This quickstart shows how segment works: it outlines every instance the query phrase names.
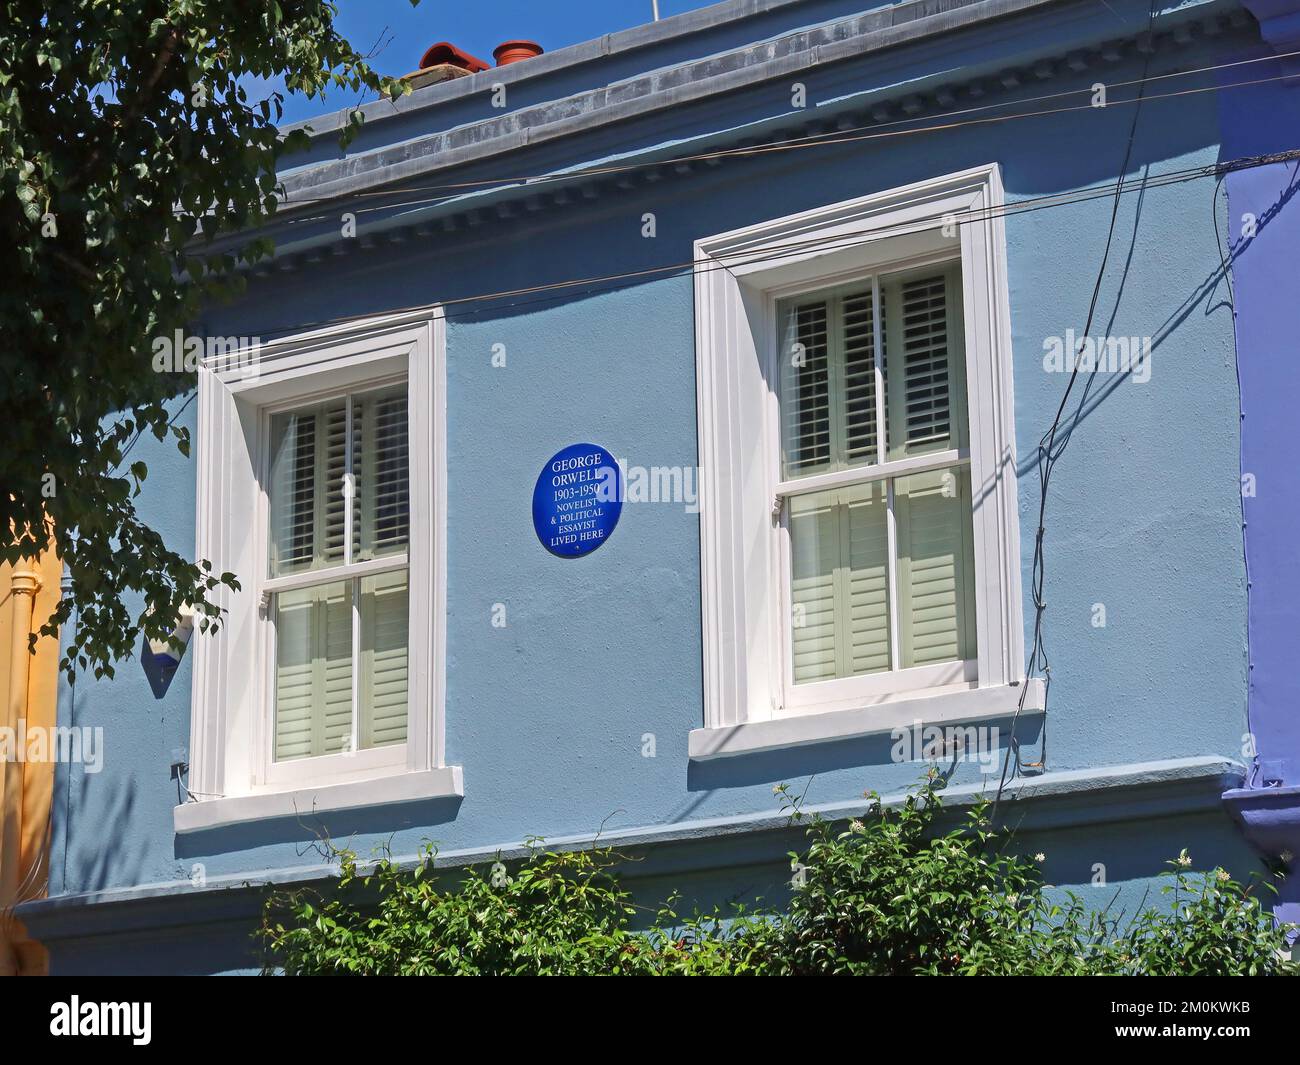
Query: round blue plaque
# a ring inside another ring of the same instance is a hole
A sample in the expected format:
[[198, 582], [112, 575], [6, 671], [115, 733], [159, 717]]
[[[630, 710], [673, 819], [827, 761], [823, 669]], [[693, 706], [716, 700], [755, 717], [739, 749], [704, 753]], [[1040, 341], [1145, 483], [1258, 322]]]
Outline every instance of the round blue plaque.
[[621, 472], [614, 458], [604, 448], [588, 443], [579, 443], [567, 447], [554, 455], [541, 471], [534, 489], [532, 510], [534, 526], [539, 542], [555, 555], [567, 558], [578, 557], [592, 552], [607, 540], [618, 522], [622, 506]]

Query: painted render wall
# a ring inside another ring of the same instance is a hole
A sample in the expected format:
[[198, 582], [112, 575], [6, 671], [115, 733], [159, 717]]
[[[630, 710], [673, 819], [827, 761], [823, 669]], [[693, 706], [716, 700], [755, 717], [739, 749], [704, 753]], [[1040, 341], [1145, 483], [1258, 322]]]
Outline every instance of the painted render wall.
[[[1296, 339], [1300, 334], [1300, 270], [1295, 261], [1300, 242], [1300, 209], [1294, 202], [1300, 187], [1300, 169], [1292, 161], [1228, 175], [1224, 183], [1231, 210], [1223, 240], [1232, 257], [1242, 398], [1242, 472], [1251, 475], [1243, 501], [1247, 552], [1252, 582], [1250, 602], [1251, 665], [1250, 678], [1251, 723], [1258, 740], [1260, 766], [1253, 783], [1278, 782], [1300, 786], [1300, 678], [1294, 668], [1294, 645], [1300, 626], [1300, 559], [1295, 534], [1300, 514], [1300, 479], [1296, 472], [1293, 404], [1300, 393], [1300, 366], [1296, 359]], [[1271, 153], [1293, 147], [1300, 130], [1300, 85], [1260, 85], [1222, 100], [1226, 153], [1235, 156]], [[1267, 68], [1271, 75], [1281, 71], [1275, 62]], [[1248, 227], [1247, 215], [1255, 216], [1253, 231]]]
[[[446, 852], [492, 848], [535, 834], [556, 837], [776, 813], [772, 784], [788, 781], [813, 804], [854, 804], [866, 789], [895, 793], [918, 779], [922, 766], [891, 763], [888, 736], [708, 763], [687, 762], [687, 732], [702, 723], [698, 517], [679, 504], [628, 504], [609, 543], [582, 560], [557, 560], [536, 541], [530, 522], [531, 487], [546, 458], [570, 442], [594, 441], [635, 466], [694, 466], [697, 461], [692, 283], [687, 273], [505, 305], [467, 304], [448, 313], [448, 517], [447, 762], [465, 767], [465, 799], [323, 817], [332, 835], [364, 852], [385, 839], [399, 855], [432, 838]], [[1123, 197], [1093, 333], [1156, 337], [1151, 381], [1097, 379], [1066, 456], [1057, 467], [1047, 518], [1047, 632], [1053, 679], [1047, 729], [1049, 770], [1070, 774], [1176, 759], [1241, 761], [1246, 719], [1246, 606], [1238, 489], [1238, 403], [1231, 314], [1222, 296], [1211, 178]], [[730, 163], [679, 182], [483, 227], [476, 236], [326, 260], [314, 269], [255, 282], [247, 302], [204, 323], [212, 334], [267, 336], [343, 316], [690, 260], [697, 237], [995, 160], [1012, 202], [1113, 181], [1134, 112], [1115, 107]], [[163, 698], [155, 700], [137, 662], [123, 664], [115, 681], [64, 686], [61, 721], [106, 728], [104, 772], [62, 771], [55, 793], [53, 896], [189, 881], [198, 865], [209, 880], [260, 881], [319, 864], [308, 828], [290, 821], [243, 826], [178, 839], [171, 828], [178, 789], [167, 768], [189, 741], [190, 657]], [[1082, 330], [1112, 207], [1109, 196], [1007, 217], [1025, 620], [1039, 491], [1034, 456], [1067, 381], [1043, 370], [1043, 338]], [[1098, 862], [1133, 901], [1166, 860], [1188, 846], [1197, 864], [1252, 868], [1250, 853], [1217, 807], [1166, 808], [1134, 800], [1079, 813], [1091, 800], [1057, 802], [1076, 811], [1027, 824], [1026, 847], [1047, 852], [1050, 883], [1088, 886]], [[713, 857], [674, 860], [672, 846], [639, 888], [650, 897], [687, 882], [704, 900], [779, 892], [788, 840], [777, 833], [761, 845], [717, 842]], [[237, 969], [240, 920], [210, 926], [201, 950], [194, 930], [67, 943], [62, 968]], [[1207, 165], [1221, 159], [1219, 102], [1213, 93], [1147, 103], [1139, 118], [1130, 176]], [[151, 470], [141, 510], [175, 545], [194, 543], [193, 464], [149, 440], [136, 448]], [[1176, 55], [1184, 67], [1212, 63], [1221, 44], [1207, 41]], [[1130, 58], [1106, 71], [1115, 80], [1139, 77], [1141, 66]], [[980, 787], [979, 766], [961, 765], [953, 783]], [[1054, 80], [1051, 91], [1091, 85], [1093, 73]], [[658, 237], [639, 236], [645, 211], [656, 213]], [[493, 604], [506, 604], [508, 627], [491, 627]], [[1036, 724], [1022, 733], [1031, 757], [1041, 736]], [[507, 367], [491, 366], [493, 344], [505, 344]], [[656, 738], [656, 758], [641, 756], [645, 733]], [[1106, 627], [1093, 627], [1095, 604], [1105, 605]], [[195, 429], [193, 403], [177, 419]]]
[[[1300, 323], [1300, 278], [1295, 252], [1300, 245], [1300, 207], [1296, 206], [1300, 169], [1293, 160], [1227, 175], [1223, 184], [1230, 209], [1224, 243], [1231, 260], [1242, 409], [1242, 454], [1244, 543], [1249, 575], [1249, 725], [1257, 749], [1245, 786], [1225, 793], [1224, 801], [1254, 846], [1271, 857], [1300, 853], [1300, 720], [1295, 712], [1300, 691], [1294, 668], [1294, 647], [1300, 627], [1300, 555], [1296, 552], [1297, 490], [1292, 408], [1300, 383], [1294, 354]], [[1259, 85], [1223, 100], [1225, 151], [1235, 155], [1263, 155], [1292, 147], [1300, 127], [1300, 89], [1293, 60], [1268, 64], [1269, 73], [1291, 72], [1290, 81]], [[1276, 52], [1295, 52], [1300, 40], [1286, 25], [1296, 26], [1296, 4], [1255, 5], [1282, 28], [1282, 39], [1272, 42]], [[1291, 876], [1281, 887], [1274, 911], [1282, 921], [1300, 922], [1300, 887]]]

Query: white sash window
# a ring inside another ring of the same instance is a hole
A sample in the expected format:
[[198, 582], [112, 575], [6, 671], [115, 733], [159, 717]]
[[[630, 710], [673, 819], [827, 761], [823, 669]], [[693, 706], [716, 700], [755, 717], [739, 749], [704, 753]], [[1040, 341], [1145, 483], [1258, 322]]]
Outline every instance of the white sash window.
[[262, 588], [271, 600], [275, 647], [273, 763], [405, 744], [407, 729], [409, 482], [407, 389], [403, 385], [341, 397], [272, 415], [270, 423], [270, 510], [269, 577]]
[[1008, 310], [997, 169], [989, 167], [764, 223], [697, 242], [696, 292], [701, 472], [706, 721], [691, 737], [692, 757], [703, 758], [889, 730], [901, 724], [995, 716], [1015, 709], [1023, 665]]
[[197, 556], [240, 578], [238, 592], [219, 591], [228, 613], [217, 634], [196, 639], [189, 784], [192, 800], [175, 809], [178, 832], [240, 822], [461, 795], [461, 770], [443, 761], [445, 562], [445, 347], [441, 318], [425, 316], [362, 323], [265, 344], [228, 366], [201, 369], [199, 387]]

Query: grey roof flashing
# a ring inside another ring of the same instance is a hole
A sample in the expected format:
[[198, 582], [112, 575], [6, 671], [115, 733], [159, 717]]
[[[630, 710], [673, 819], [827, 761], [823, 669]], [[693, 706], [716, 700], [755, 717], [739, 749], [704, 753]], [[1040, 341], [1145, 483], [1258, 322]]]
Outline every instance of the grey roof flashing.
[[[797, 7], [808, 0], [725, 0], [719, 3], [561, 48], [521, 62], [494, 68], [452, 81], [425, 86], [396, 101], [375, 100], [359, 107], [366, 123], [381, 122], [394, 116], [417, 112], [480, 92], [488, 85], [499, 83], [507, 86], [542, 77], [598, 59], [619, 55], [693, 35], [730, 23], [737, 23], [780, 9]], [[315, 138], [336, 134], [346, 126], [352, 108], [345, 108], [281, 126], [284, 134], [301, 128]]]
[[[554, 139], [812, 68], [820, 64], [857, 57], [876, 51], [922, 42], [941, 35], [1053, 6], [1082, 7], [1067, 0], [905, 0], [836, 20], [673, 65], [545, 103], [541, 103], [327, 161], [315, 161], [281, 173], [289, 208], [295, 195], [335, 197], [376, 188]], [[481, 74], [434, 86], [425, 91], [470, 92], [482, 89]], [[717, 8], [746, 9], [802, 3], [806, 0], [734, 0]], [[512, 65], [525, 69], [545, 56]]]
[[[530, 214], [627, 188], [635, 173], [607, 181], [590, 169], [596, 164], [651, 168], [656, 178], [694, 172], [700, 164], [658, 166], [675, 158], [780, 137], [869, 125], [901, 102], [906, 115], [948, 112], [957, 92], [995, 91], [1024, 77], [1047, 78], [1055, 71], [1115, 61], [1123, 41], [1145, 50], [1145, 21], [1125, 23], [1112, 8], [1087, 0], [905, 0], [899, 3], [700, 58], [693, 58], [621, 81], [444, 129], [434, 128], [341, 157], [311, 161], [280, 174], [286, 197], [268, 231], [274, 231], [280, 269], [295, 269], [292, 260], [316, 261], [327, 246], [342, 255], [337, 221], [321, 206], [327, 201], [343, 202], [368, 189], [380, 195], [368, 201], [367, 237], [356, 248], [428, 233], [435, 224], [447, 232], [524, 210]], [[881, 75], [843, 81], [840, 93], [800, 114], [782, 109], [735, 124], [707, 128], [687, 139], [602, 146], [598, 159], [566, 149], [575, 136], [837, 63], [879, 55], [882, 61], [866, 68]], [[1157, 15], [1151, 41], [1161, 48], [1182, 48], [1201, 36], [1167, 32], [1196, 23], [1207, 36], [1254, 22], [1233, 0], [1181, 0], [1176, 7]], [[455, 171], [476, 182], [450, 195], [405, 203], [401, 194], [426, 175]], [[530, 178], [494, 180], [489, 165], [512, 151], [548, 147]], [[806, 0], [780, 0], [767, 4], [722, 4], [721, 9], [786, 6]], [[896, 76], [918, 57], [928, 64], [923, 75]], [[1064, 61], [1059, 67], [1027, 68], [1047, 56]], [[1142, 0], [1115, 0], [1125, 13], [1138, 9]], [[703, 166], [722, 165], [722, 159], [709, 157]], [[985, 54], [989, 41], [998, 42], [997, 52]]]

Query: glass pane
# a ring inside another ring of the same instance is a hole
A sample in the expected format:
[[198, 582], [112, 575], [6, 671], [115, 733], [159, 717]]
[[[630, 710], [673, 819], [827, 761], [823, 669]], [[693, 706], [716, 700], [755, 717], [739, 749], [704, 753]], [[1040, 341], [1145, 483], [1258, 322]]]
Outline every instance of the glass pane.
[[843, 407], [843, 442], [841, 467], [875, 464], [879, 458], [878, 445], [876, 399], [875, 318], [872, 291], [868, 290], [845, 296], [835, 304], [842, 327], [843, 361], [842, 401]]
[[830, 359], [827, 302], [819, 301], [785, 308], [782, 314], [782, 337], [779, 351], [781, 391], [783, 475], [786, 479], [823, 471], [829, 468], [832, 460], [832, 439]]
[[346, 406], [341, 399], [323, 405], [273, 416], [271, 424], [272, 460], [270, 482], [270, 573], [274, 576], [340, 564], [343, 560], [344, 505], [343, 484], [346, 467]]
[[895, 482], [895, 509], [898, 533], [901, 666], [905, 667], [973, 659], [976, 655], [973, 591], [973, 539], [969, 473], [964, 469], [949, 469], [902, 477]]
[[352, 616], [351, 582], [337, 582], [275, 595], [276, 650], [274, 759], [280, 761], [337, 753], [350, 749], [352, 741]]
[[789, 506], [789, 527], [791, 548], [792, 670], [795, 684], [884, 671], [890, 668], [888, 553], [885, 486], [878, 482], [792, 497]]
[[353, 525], [353, 562], [404, 552], [408, 548], [409, 531], [408, 419], [407, 393], [405, 386], [355, 397], [353, 401], [353, 458], [357, 491]]
[[848, 542], [845, 554], [848, 614], [848, 644], [845, 675], [856, 675], [884, 671], [890, 668], [887, 508], [886, 489], [882, 481], [841, 491], [846, 500], [842, 508], [846, 515]]
[[838, 676], [838, 650], [836, 584], [840, 553], [838, 512], [833, 500], [837, 493], [821, 492], [791, 498], [790, 504], [789, 530], [791, 549], [791, 579], [793, 674], [796, 683], [828, 679]]
[[813, 301], [780, 305], [781, 331], [780, 403], [782, 414], [783, 475], [786, 479], [875, 463], [879, 459], [876, 400], [875, 311], [871, 289], [831, 293]]
[[887, 331], [889, 451], [891, 459], [966, 446], [965, 383], [960, 274], [957, 267], [946, 267], [942, 271], [883, 281]]
[[407, 739], [408, 675], [408, 584], [406, 571], [401, 571], [362, 579], [360, 603], [361, 635], [361, 690], [362, 712], [359, 734], [359, 745], [364, 748], [403, 743]]

